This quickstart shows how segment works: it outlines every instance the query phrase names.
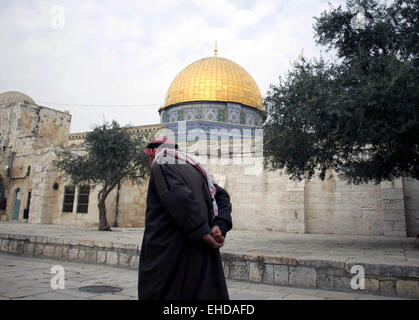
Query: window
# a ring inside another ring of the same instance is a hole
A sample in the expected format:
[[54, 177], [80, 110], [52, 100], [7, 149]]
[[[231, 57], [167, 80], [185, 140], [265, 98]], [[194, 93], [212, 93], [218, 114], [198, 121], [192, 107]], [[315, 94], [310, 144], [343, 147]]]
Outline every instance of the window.
[[178, 115], [177, 120], [179, 121], [183, 121], [184, 119], [184, 111], [182, 110], [178, 112]]
[[224, 110], [218, 110], [218, 121], [221, 122], [225, 122], [226, 115], [226, 111]]
[[246, 118], [245, 120], [246, 116], [245, 118], [245, 114], [246, 113], [242, 112], [240, 114], [240, 124], [245, 124], [246, 120], [245, 122]]
[[75, 187], [73, 186], [65, 186], [64, 191], [63, 210], [61, 211], [66, 212], [73, 212], [73, 206], [75, 195]]
[[80, 186], [79, 188], [77, 206], [77, 213], [87, 213], [88, 211], [89, 196], [90, 190], [90, 186]]

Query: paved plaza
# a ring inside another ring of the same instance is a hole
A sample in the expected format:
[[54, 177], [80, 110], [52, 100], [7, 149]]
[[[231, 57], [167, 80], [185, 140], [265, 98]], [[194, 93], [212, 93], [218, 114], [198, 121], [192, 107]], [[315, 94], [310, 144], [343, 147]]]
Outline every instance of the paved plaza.
[[[138, 271], [106, 266], [34, 258], [0, 254], [0, 300], [16, 299], [43, 300], [137, 300], [137, 287]], [[388, 297], [366, 294], [360, 291], [348, 292], [341, 292], [328, 290], [295, 288], [251, 283], [241, 281], [227, 280], [231, 300], [326, 300], [330, 299], [349, 300], [388, 300], [401, 299], [394, 297]], [[64, 289], [51, 289], [51, 279], [56, 275], [51, 273], [51, 268], [58, 265], [63, 267], [65, 276]], [[78, 288], [95, 285], [110, 286], [122, 288], [120, 293], [100, 293], [82, 292]]]
[[[337, 260], [342, 261], [359, 261], [375, 263], [379, 263], [419, 265], [419, 249], [414, 248], [414, 238], [404, 237], [366, 236], [326, 234], [301, 234], [266, 231], [258, 231], [236, 230], [232, 229], [227, 236], [225, 245], [220, 252], [239, 254], [259, 254], [265, 256], [282, 256], [298, 258]], [[97, 231], [97, 228], [89, 228], [49, 225], [0, 222], [0, 234], [15, 234], [45, 236], [55, 238], [65, 238], [124, 244], [131, 244], [140, 246], [143, 235], [143, 228], [113, 228], [112, 232]]]
[[[227, 235], [226, 244], [221, 250], [224, 272], [229, 284], [231, 297], [239, 299], [283, 299], [303, 297], [327, 298], [333, 292], [332, 296], [344, 299], [361, 299], [365, 294], [395, 297], [419, 298], [419, 251], [415, 244], [415, 238], [401, 237], [332, 235], [324, 234], [300, 234], [263, 231], [234, 230]], [[105, 296], [77, 291], [81, 282], [89, 283], [103, 279], [115, 281], [106, 274], [115, 272], [116, 285], [125, 288], [122, 292], [114, 297], [121, 295], [125, 298], [136, 299], [136, 273], [138, 269], [139, 254], [144, 228], [114, 228], [112, 232], [100, 232], [93, 228], [15, 223], [0, 223], [1, 253], [32, 260], [21, 260], [27, 265], [29, 261], [35, 261], [35, 265], [45, 263], [43, 259], [54, 259], [56, 265], [68, 265], [68, 295], [80, 294], [99, 298]], [[10, 294], [9, 287], [19, 290], [25, 288], [28, 284], [19, 272], [27, 272], [17, 263], [12, 262], [9, 267], [3, 267], [4, 271], [12, 271], [12, 276], [16, 277], [18, 287], [14, 288], [13, 278], [1, 278], [0, 288]], [[360, 297], [358, 292], [354, 292], [351, 280], [357, 272], [362, 272], [365, 278], [365, 286]], [[51, 277], [48, 270], [40, 279], [46, 281]], [[36, 292], [48, 289], [44, 294], [53, 295], [48, 288], [36, 288]], [[61, 296], [67, 291], [52, 291]], [[72, 272], [78, 262], [82, 264], [75, 268], [82, 271]], [[38, 276], [29, 274], [29, 280]], [[89, 271], [86, 276], [84, 270]]]

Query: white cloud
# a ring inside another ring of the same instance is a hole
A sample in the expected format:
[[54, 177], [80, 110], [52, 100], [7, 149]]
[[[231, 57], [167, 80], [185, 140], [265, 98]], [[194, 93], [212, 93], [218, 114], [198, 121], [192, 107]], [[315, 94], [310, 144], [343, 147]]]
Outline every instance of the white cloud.
[[[264, 95], [272, 83], [289, 68], [290, 60], [296, 59], [303, 48], [305, 56], [319, 56], [320, 48], [316, 47], [313, 38], [313, 17], [329, 7], [326, 1], [318, 0], [281, 1], [273, 0], [246, 1], [242, 0], [180, 1], [157, 0], [151, 1], [55, 1], [41, 0], [40, 1], [4, 1], [0, 3], [0, 40], [2, 44], [0, 52], [0, 91], [17, 90], [28, 94], [41, 104], [63, 110], [68, 109], [73, 116], [71, 132], [89, 130], [92, 123], [115, 119], [122, 124], [140, 125], [159, 122], [158, 107], [163, 104], [166, 92], [172, 79], [186, 66], [196, 60], [213, 54], [214, 41], [218, 40], [219, 54], [240, 64], [254, 77]], [[155, 106], [136, 108], [91, 108], [60, 105], [42, 102], [57, 102], [75, 104], [101, 104], [113, 105], [152, 104]], [[63, 30], [54, 30], [51, 26], [51, 6], [62, 6], [65, 11], [65, 26]]]

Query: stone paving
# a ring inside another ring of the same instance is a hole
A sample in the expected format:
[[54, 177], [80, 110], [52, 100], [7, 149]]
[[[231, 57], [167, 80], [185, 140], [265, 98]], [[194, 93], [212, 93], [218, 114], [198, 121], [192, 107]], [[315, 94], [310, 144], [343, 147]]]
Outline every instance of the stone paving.
[[[138, 271], [125, 269], [114, 267], [70, 262], [0, 254], [0, 300], [18, 299], [31, 300], [137, 300], [137, 287]], [[258, 284], [239, 281], [227, 280], [231, 300], [326, 300], [330, 299], [347, 300], [390, 300], [402, 298], [380, 296], [363, 293], [362, 291], [346, 292], [341, 292], [329, 290], [295, 288]], [[50, 283], [54, 274], [51, 274], [51, 267], [57, 265], [64, 266], [65, 275], [65, 289], [52, 289]], [[79, 291], [79, 288], [90, 285], [103, 285], [119, 287], [123, 289], [120, 293], [92, 293]]]
[[[353, 267], [360, 268], [365, 275], [365, 292], [390, 296], [419, 298], [419, 250], [414, 246], [415, 239], [405, 237], [361, 236], [279, 233], [281, 232], [233, 230], [227, 236], [226, 244], [221, 250], [224, 272], [228, 280], [242, 280], [255, 283], [305, 288], [336, 290], [352, 292], [351, 280], [354, 276]], [[63, 261], [89, 263], [138, 269], [139, 253], [143, 232], [143, 228], [114, 228], [114, 232], [100, 232], [92, 228], [16, 223], [0, 223], [0, 252], [38, 258], [51, 258]]]
[[[419, 266], [419, 249], [413, 248], [415, 239], [407, 237], [398, 237], [320, 234], [301, 234], [261, 231], [231, 230], [227, 236], [226, 243], [221, 252], [240, 254], [258, 254], [266, 256], [284, 256], [298, 258], [315, 258], [331, 260], [357, 260], [365, 262], [410, 264]], [[80, 240], [87, 240], [139, 245], [141, 244], [143, 233], [143, 228], [113, 228], [113, 232], [101, 232], [94, 228], [71, 227], [66, 226], [0, 222], [0, 233], [8, 234], [15, 234], [34, 235], [61, 238], [70, 238]]]

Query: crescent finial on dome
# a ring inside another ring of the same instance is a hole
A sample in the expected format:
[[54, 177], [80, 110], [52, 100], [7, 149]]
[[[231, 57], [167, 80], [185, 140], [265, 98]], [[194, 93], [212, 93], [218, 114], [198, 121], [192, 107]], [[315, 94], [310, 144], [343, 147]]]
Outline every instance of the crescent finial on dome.
[[217, 40], [215, 41], [214, 56], [217, 56], [218, 51]]

